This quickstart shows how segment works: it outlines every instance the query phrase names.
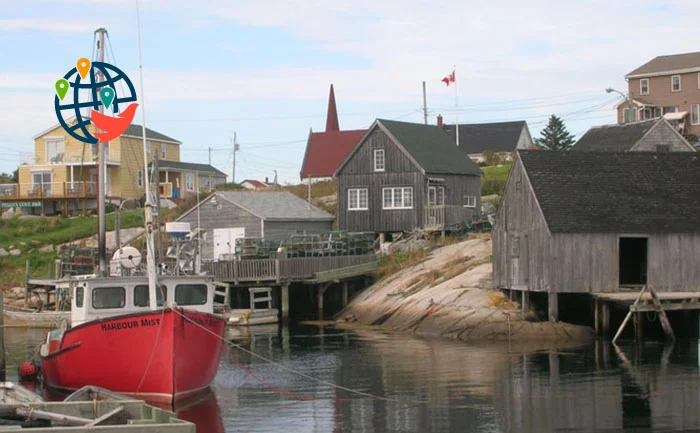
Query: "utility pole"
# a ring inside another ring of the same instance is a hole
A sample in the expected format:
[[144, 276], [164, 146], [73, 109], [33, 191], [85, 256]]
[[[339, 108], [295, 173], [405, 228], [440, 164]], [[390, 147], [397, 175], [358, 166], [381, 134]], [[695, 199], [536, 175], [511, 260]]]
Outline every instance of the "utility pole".
[[274, 185], [277, 186], [278, 184], [278, 176], [276, 168], [274, 171], [273, 169], [274, 173]]
[[423, 98], [423, 108], [424, 120], [424, 124], [428, 124], [427, 102], [426, 93], [426, 82], [424, 81], [422, 82]]
[[232, 183], [235, 183], [236, 163], [236, 154], [239, 149], [239, 145], [237, 141], [237, 136], [235, 130], [232, 142], [233, 146], [233, 160], [232, 179]]
[[[98, 213], [98, 244], [99, 276], [107, 276], [108, 270], [108, 266], [106, 258], [106, 223], [105, 212], [106, 190], [106, 168], [105, 147], [109, 143], [97, 143], [98, 169], [97, 201]], [[99, 28], [94, 32], [98, 35], [97, 58], [98, 62], [104, 62], [105, 58], [105, 36], [108, 31], [104, 28]], [[97, 72], [96, 77], [96, 83], [106, 81], [99, 68], [96, 68]], [[100, 113], [104, 113], [104, 104], [98, 102]], [[98, 87], [97, 92], [101, 91]]]
[[209, 164], [211, 167], [211, 155], [212, 149], [210, 146], [208, 149], [209, 160]]

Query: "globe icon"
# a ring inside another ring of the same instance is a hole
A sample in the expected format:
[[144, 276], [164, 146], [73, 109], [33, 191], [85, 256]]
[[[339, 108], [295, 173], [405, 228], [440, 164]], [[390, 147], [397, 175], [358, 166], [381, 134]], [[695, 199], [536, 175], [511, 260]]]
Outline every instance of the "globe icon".
[[[102, 88], [109, 87], [114, 91], [114, 98], [110, 106], [115, 114], [120, 112], [119, 106], [137, 100], [133, 84], [123, 71], [110, 64], [96, 61], [91, 64], [90, 69], [83, 80], [76, 66], [62, 77], [69, 82], [70, 88], [62, 101], [57, 94], [55, 98], [55, 110], [60, 125], [73, 137], [82, 142], [93, 144], [99, 141], [86, 127], [91, 124], [90, 114], [93, 109], [97, 111], [102, 104], [99, 93]], [[101, 74], [103, 78], [97, 81], [96, 77]]]

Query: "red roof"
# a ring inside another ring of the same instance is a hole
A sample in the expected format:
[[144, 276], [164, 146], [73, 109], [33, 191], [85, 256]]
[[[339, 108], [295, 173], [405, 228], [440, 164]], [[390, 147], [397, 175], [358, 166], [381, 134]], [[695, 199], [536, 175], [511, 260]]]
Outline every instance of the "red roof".
[[311, 133], [308, 141], [301, 173], [302, 179], [310, 177], [332, 177], [335, 171], [342, 162], [364, 135], [367, 130], [354, 130]]
[[240, 183], [242, 184], [247, 182], [257, 188], [267, 188], [268, 186], [269, 185], [257, 180], [247, 179]]

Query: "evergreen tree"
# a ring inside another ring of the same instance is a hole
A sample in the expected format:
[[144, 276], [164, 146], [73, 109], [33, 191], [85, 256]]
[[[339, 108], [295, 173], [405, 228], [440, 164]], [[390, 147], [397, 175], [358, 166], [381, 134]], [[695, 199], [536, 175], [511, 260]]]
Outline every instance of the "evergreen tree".
[[549, 119], [547, 126], [541, 131], [541, 137], [536, 140], [536, 143], [542, 148], [550, 150], [565, 150], [574, 144], [574, 136], [568, 132], [562, 120], [554, 114]]

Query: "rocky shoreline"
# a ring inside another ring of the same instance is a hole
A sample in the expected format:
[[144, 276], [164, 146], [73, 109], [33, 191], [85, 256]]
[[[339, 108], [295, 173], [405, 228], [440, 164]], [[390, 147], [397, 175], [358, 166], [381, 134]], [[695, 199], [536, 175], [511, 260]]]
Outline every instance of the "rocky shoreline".
[[384, 329], [421, 335], [469, 341], [525, 341], [585, 343], [593, 338], [592, 328], [559, 322], [538, 321], [534, 313], [521, 313], [519, 305], [504, 297], [502, 293], [492, 288], [491, 241], [489, 235], [479, 235], [462, 242], [436, 249], [422, 262], [382, 279], [356, 297], [339, 316], [338, 323], [353, 326], [378, 326]]

